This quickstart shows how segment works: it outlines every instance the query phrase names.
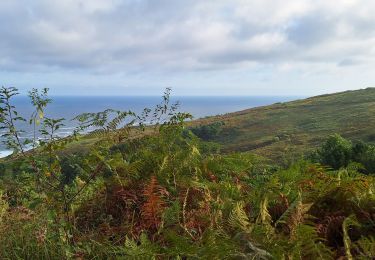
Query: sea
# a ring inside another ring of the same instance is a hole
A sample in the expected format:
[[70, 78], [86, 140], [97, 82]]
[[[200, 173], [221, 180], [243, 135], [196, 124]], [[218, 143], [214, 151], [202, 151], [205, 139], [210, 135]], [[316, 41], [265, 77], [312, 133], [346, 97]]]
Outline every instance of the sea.
[[[161, 102], [161, 98], [154, 96], [104, 96], [99, 97], [93, 96], [57, 96], [52, 98], [52, 103], [48, 105], [45, 111], [45, 116], [51, 118], [64, 118], [64, 126], [59, 129], [59, 136], [67, 136], [71, 134], [73, 130], [77, 125], [77, 121], [71, 120], [79, 114], [89, 112], [99, 112], [109, 108], [117, 110], [126, 111], [130, 110], [136, 113], [141, 113], [144, 108], [152, 108]], [[255, 107], [268, 105], [279, 102], [284, 102], [297, 99], [302, 97], [290, 96], [180, 96], [182, 97], [172, 96], [171, 103], [179, 101], [179, 107], [178, 111], [191, 113], [194, 119], [210, 116], [219, 115]], [[13, 101], [18, 113], [25, 118], [30, 118], [33, 111], [29, 98], [25, 96], [16, 96]], [[0, 158], [8, 155], [12, 153], [3, 143], [4, 139], [0, 138]], [[19, 124], [18, 127], [26, 129], [21, 138], [30, 138], [33, 134], [30, 127], [26, 124]], [[0, 129], [0, 135], [5, 133]]]

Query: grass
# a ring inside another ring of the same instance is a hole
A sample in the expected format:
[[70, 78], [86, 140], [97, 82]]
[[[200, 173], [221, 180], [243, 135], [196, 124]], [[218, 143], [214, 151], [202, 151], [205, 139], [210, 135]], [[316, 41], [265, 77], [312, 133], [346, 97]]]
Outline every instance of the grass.
[[[118, 138], [119, 129], [86, 135], [63, 150], [42, 150], [53, 146], [45, 146], [9, 162], [0, 174], [0, 259], [344, 259], [375, 259], [375, 199], [373, 191], [375, 179], [372, 174], [365, 175], [359, 172], [357, 163], [337, 170], [302, 160], [288, 167], [274, 167], [252, 153], [217, 154], [200, 150], [202, 143], [180, 123], [172, 120], [166, 125], [158, 126], [153, 133], [150, 126], [145, 132], [124, 139]], [[251, 149], [258, 152], [267, 147], [273, 147], [284, 156], [298, 151], [295, 147], [309, 149], [306, 144], [324, 137], [328, 132], [349, 129], [353, 139], [372, 140], [373, 129], [374, 93], [372, 89], [318, 97], [239, 112], [192, 122], [189, 124], [206, 124], [216, 120], [225, 122], [223, 131], [214, 132], [216, 141], [224, 143], [224, 149]], [[72, 157], [62, 160], [60, 152], [69, 153], [82, 148], [82, 157]]]
[[[322, 143], [330, 134], [337, 133], [350, 140], [360, 140], [371, 143], [375, 143], [375, 88], [364, 89], [318, 96], [305, 99], [254, 108], [232, 113], [195, 120], [188, 124], [195, 126], [209, 124], [215, 122], [224, 122], [221, 133], [211, 140], [221, 144], [223, 153], [250, 151], [275, 161], [279, 162], [297, 159], [302, 155], [310, 152]], [[96, 139], [91, 137], [84, 137], [80, 140], [69, 144], [63, 153], [67, 154], [84, 152], [95, 143]]]
[[314, 149], [330, 134], [337, 133], [351, 140], [361, 140], [375, 144], [375, 88], [365, 89], [318, 96], [295, 101], [270, 105], [198, 120], [191, 124], [196, 125], [202, 125], [220, 121], [225, 123], [221, 132], [218, 136], [214, 137], [213, 141], [220, 143], [224, 152], [243, 151], [251, 151], [263, 156], [276, 160], [283, 160], [287, 157], [297, 157]]

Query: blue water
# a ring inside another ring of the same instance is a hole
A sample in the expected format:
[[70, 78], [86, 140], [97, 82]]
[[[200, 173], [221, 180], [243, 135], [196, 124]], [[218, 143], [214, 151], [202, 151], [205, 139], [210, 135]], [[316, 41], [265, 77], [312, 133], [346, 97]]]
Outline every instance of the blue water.
[[[76, 124], [72, 119], [79, 114], [86, 112], [98, 112], [110, 108], [120, 110], [130, 110], [139, 114], [145, 107], [152, 108], [161, 101], [161, 97], [125, 97], [121, 96], [113, 97], [69, 97], [58, 96], [60, 97], [52, 97], [53, 101], [46, 109], [46, 116], [50, 118], [65, 118], [64, 126], [60, 132], [63, 136], [71, 133]], [[233, 112], [259, 106], [269, 105], [278, 102], [283, 102], [293, 100], [299, 97], [272, 96], [230, 97], [172, 97], [171, 102], [180, 101], [180, 106], [179, 111], [191, 113], [194, 118], [199, 118]], [[28, 98], [19, 96], [14, 99], [14, 104], [21, 116], [29, 118], [33, 111], [33, 109]], [[9, 154], [3, 144], [0, 144], [0, 157]], [[28, 129], [26, 125], [26, 131], [23, 137], [30, 137], [32, 134], [29, 127]]]

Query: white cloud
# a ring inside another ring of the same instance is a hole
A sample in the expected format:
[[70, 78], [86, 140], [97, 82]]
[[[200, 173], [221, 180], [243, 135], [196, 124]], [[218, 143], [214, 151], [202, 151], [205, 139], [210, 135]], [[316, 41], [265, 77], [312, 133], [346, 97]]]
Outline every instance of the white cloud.
[[304, 63], [303, 69], [307, 71], [319, 64], [332, 69], [375, 64], [375, 2], [368, 0], [341, 0], [337, 1], [315, 0], [224, 0], [206, 1], [192, 0], [178, 1], [156, 0], [66, 0], [62, 1], [40, 0], [1, 0], [0, 5], [0, 68], [4, 71], [41, 73], [51, 71], [64, 73], [77, 72], [91, 74], [100, 73], [109, 75], [123, 72], [144, 74], [161, 73], [171, 77], [173, 73], [187, 73], [228, 70], [261, 70], [268, 66], [281, 68], [279, 72], [292, 71]]

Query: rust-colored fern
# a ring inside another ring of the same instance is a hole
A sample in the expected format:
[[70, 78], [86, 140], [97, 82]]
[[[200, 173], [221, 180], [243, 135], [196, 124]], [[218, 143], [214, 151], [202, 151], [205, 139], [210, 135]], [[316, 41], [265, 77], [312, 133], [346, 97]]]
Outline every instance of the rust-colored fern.
[[269, 208], [269, 213], [271, 216], [273, 223], [275, 223], [285, 212], [289, 207], [289, 201], [286, 195], [285, 195], [281, 193], [277, 202]]
[[157, 229], [161, 222], [161, 215], [165, 207], [165, 203], [162, 197], [166, 192], [164, 188], [159, 185], [155, 176], [152, 176], [150, 182], [145, 186], [143, 190], [143, 194], [145, 201], [141, 209], [141, 213], [144, 227], [150, 229]]
[[345, 218], [345, 216], [339, 214], [335, 214], [337, 215], [326, 216], [322, 222], [317, 225], [317, 229], [319, 236], [323, 238], [329, 246], [336, 248], [342, 247], [343, 246], [343, 242], [342, 225]]

